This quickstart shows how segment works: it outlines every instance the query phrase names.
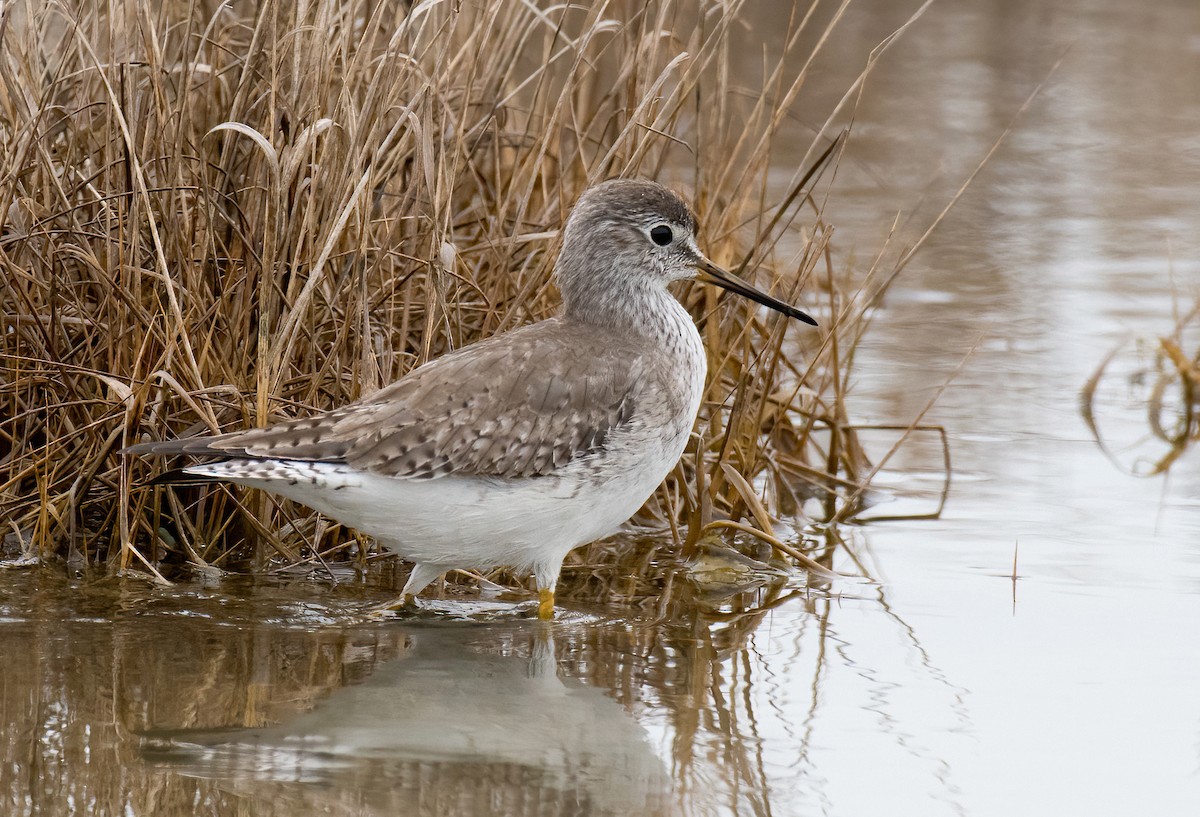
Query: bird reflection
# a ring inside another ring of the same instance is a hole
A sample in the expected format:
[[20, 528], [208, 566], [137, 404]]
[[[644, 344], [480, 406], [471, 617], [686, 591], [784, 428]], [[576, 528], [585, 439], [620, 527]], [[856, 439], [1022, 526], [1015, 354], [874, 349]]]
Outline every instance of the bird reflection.
[[[178, 732], [148, 741], [145, 752], [166, 767], [192, 776], [221, 779], [236, 791], [241, 787], [260, 797], [276, 784], [269, 797], [337, 813], [474, 814], [604, 814], [653, 813], [659, 809], [668, 786], [666, 772], [643, 730], [613, 699], [575, 679], [559, 677], [552, 625], [537, 621], [508, 624], [412, 626], [410, 649], [359, 685], [340, 688], [310, 711], [278, 726], [223, 735]], [[283, 808], [275, 801], [269, 813]]]

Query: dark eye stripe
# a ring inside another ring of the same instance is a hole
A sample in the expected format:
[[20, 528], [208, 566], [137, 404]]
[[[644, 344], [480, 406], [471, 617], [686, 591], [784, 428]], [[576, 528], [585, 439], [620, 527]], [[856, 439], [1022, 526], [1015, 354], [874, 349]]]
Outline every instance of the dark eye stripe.
[[650, 231], [650, 236], [653, 242], [659, 246], [667, 246], [673, 241], [673, 233], [670, 227], [663, 225], [654, 226]]

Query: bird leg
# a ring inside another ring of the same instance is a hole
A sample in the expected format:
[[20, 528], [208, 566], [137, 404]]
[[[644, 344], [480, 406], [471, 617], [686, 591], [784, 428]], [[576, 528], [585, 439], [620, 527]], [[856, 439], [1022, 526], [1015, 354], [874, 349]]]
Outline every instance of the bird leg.
[[553, 589], [543, 588], [538, 589], [538, 596], [539, 600], [538, 607], [538, 618], [541, 620], [552, 620], [554, 613], [555, 593]]

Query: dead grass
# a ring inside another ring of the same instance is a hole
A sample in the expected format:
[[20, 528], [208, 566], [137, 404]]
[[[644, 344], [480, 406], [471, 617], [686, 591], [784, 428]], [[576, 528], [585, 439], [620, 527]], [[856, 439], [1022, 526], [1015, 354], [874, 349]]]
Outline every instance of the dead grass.
[[[115, 2], [51, 4], [28, 1], [5, 7], [0, 35], [0, 299], [0, 518], [11, 543], [42, 556], [74, 554], [120, 568], [187, 562], [241, 568], [368, 553], [351, 534], [297, 506], [226, 488], [155, 490], [138, 487], [152, 474], [147, 463], [124, 463], [116, 451], [140, 439], [251, 426], [348, 402], [450, 349], [552, 314], [558, 301], [550, 280], [558, 229], [576, 196], [590, 183], [611, 176], [654, 176], [691, 192], [710, 256], [821, 316], [822, 332], [798, 332], [742, 303], [699, 288], [684, 293], [710, 349], [712, 375], [694, 449], [642, 512], [686, 547], [715, 519], [794, 515], [815, 497], [832, 517], [852, 516], [871, 468], [846, 420], [843, 384], [872, 299], [829, 259], [831, 232], [820, 206], [842, 144], [836, 131], [799, 135], [787, 115], [840, 9], [788, 19], [787, 54], [747, 81], [738, 2], [601, 3], [571, 6], [506, 3], [296, 2]], [[811, 139], [806, 160], [783, 191], [767, 181], [777, 139]]]
[[[1164, 474], [1194, 445], [1200, 442], [1200, 299], [1188, 308], [1176, 309], [1171, 331], [1156, 338], [1140, 339], [1131, 352], [1129, 342], [1123, 342], [1112, 349], [1090, 377], [1081, 393], [1081, 408], [1084, 419], [1101, 450], [1122, 470], [1136, 476], [1156, 476]], [[1102, 429], [1107, 411], [1114, 407], [1097, 398], [1105, 379], [1115, 379], [1111, 368], [1118, 357], [1136, 358], [1137, 363], [1121, 360], [1126, 384], [1118, 387], [1142, 414], [1147, 435], [1133, 447], [1121, 445], [1119, 453]], [[1129, 464], [1130, 448], [1139, 456]]]

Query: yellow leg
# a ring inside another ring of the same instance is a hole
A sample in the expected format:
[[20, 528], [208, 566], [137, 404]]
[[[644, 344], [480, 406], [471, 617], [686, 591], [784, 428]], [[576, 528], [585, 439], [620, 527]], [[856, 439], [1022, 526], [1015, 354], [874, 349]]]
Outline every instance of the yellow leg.
[[554, 590], [546, 588], [539, 588], [538, 618], [541, 620], [552, 620], [554, 612], [554, 605], [555, 595]]

